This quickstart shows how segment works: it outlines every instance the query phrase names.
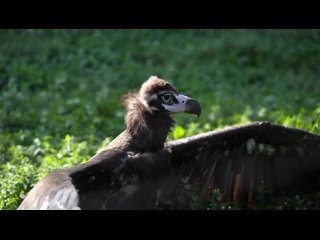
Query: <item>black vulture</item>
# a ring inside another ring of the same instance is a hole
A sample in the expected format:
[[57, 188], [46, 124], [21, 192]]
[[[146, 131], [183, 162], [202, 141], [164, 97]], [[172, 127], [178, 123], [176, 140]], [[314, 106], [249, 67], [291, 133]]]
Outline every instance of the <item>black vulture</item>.
[[258, 187], [264, 186], [263, 199], [270, 202], [276, 197], [289, 197], [298, 194], [312, 193], [320, 190], [320, 136], [297, 129], [274, 125], [268, 122], [253, 123], [210, 132], [179, 140], [165, 143], [167, 135], [174, 123], [170, 114], [177, 112], [184, 112], [201, 115], [201, 105], [195, 100], [181, 94], [169, 83], [153, 75], [143, 85], [138, 93], [130, 92], [124, 96], [124, 103], [127, 109], [125, 120], [127, 128], [104, 149], [96, 154], [86, 163], [69, 168], [56, 170], [37, 183], [24, 200], [18, 209], [191, 209], [189, 202], [195, 196], [201, 201], [206, 202], [211, 196], [213, 190], [219, 189], [221, 201], [230, 200], [236, 203], [251, 203]]
[[139, 92], [130, 92], [124, 96], [123, 101], [127, 111], [125, 117], [126, 129], [103, 150], [94, 155], [88, 162], [72, 167], [55, 171], [51, 173], [35, 185], [21, 204], [18, 209], [151, 209], [159, 196], [161, 189], [173, 180], [169, 151], [164, 150], [164, 144], [168, 134], [174, 123], [170, 115], [171, 113], [184, 112], [200, 115], [201, 111], [200, 104], [195, 100], [181, 94], [168, 82], [152, 75], [147, 81], [143, 83]]

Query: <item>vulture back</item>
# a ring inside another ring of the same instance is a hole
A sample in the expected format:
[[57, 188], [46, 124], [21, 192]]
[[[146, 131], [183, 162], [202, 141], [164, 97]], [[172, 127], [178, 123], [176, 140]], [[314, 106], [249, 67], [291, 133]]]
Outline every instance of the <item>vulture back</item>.
[[[289, 197], [299, 194], [309, 194], [320, 190], [320, 136], [312, 134], [302, 130], [275, 125], [265, 122], [259, 122], [210, 132], [166, 143], [166, 149], [171, 152], [172, 162], [174, 173], [178, 180], [176, 190], [181, 186], [182, 182], [189, 185], [194, 193], [202, 199], [207, 200], [211, 197], [214, 189], [219, 189], [221, 202], [228, 200], [238, 203], [250, 204], [254, 200], [255, 194], [263, 189], [261, 199], [264, 203], [271, 201], [278, 197]], [[175, 197], [180, 198], [178, 193]]]

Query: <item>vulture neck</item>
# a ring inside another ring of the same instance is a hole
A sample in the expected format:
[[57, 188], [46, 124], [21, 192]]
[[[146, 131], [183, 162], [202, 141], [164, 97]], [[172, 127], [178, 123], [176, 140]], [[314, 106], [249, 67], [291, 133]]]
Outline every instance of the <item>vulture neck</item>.
[[167, 136], [174, 124], [173, 119], [166, 112], [158, 111], [153, 111], [141, 100], [137, 94], [130, 93], [126, 95], [125, 102], [124, 102], [127, 109], [125, 120], [127, 126], [126, 130], [122, 133], [108, 145], [107, 149], [116, 148], [128, 151], [139, 152], [155, 152], [163, 149]]

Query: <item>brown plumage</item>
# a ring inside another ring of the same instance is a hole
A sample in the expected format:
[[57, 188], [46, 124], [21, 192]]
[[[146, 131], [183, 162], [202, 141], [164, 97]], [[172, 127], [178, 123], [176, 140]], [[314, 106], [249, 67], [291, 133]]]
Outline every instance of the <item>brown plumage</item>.
[[[265, 204], [271, 203], [282, 197], [292, 197], [296, 195], [311, 194], [320, 191], [320, 136], [298, 129], [275, 125], [268, 122], [258, 122], [224, 129], [201, 134], [191, 137], [167, 143], [166, 148], [170, 152], [173, 174], [176, 178], [175, 194], [171, 194], [171, 199], [179, 203], [177, 206], [191, 209], [192, 197], [197, 197], [199, 206], [203, 203], [202, 207], [208, 206], [208, 202], [212, 197], [213, 191], [219, 190], [221, 202], [231, 201], [241, 206], [247, 207], [258, 201]], [[184, 185], [189, 186], [188, 194], [182, 191]]]
[[139, 92], [130, 92], [123, 96], [123, 102], [126, 109], [125, 122], [127, 127], [125, 131], [123, 132], [107, 146], [107, 149], [114, 149], [112, 148], [123, 149], [130, 151], [147, 152], [149, 151], [154, 152], [162, 149], [169, 131], [174, 125], [174, 121], [171, 117], [168, 111], [165, 110], [158, 98], [157, 93], [168, 92], [178, 95], [178, 93], [174, 87], [164, 80], [152, 75], [145, 83], [143, 83]]
[[[273, 125], [267, 122], [256, 123], [210, 132], [164, 144], [168, 133], [174, 124], [170, 114], [177, 112], [186, 112], [198, 115], [202, 112], [198, 102], [180, 94], [174, 87], [164, 80], [154, 76], [142, 85], [139, 92], [130, 92], [122, 98], [127, 111], [125, 117], [126, 129], [103, 150], [99, 152], [86, 163], [66, 169], [57, 170], [40, 181], [31, 191], [18, 209], [164, 209], [187, 209], [194, 208], [195, 199], [200, 206], [207, 206], [213, 190], [219, 189], [221, 201], [231, 200], [239, 204], [249, 205], [258, 196], [266, 202], [272, 201], [278, 197], [291, 196], [320, 191], [320, 136], [296, 129]], [[264, 192], [258, 190], [263, 186]]]
[[155, 202], [160, 198], [165, 198], [171, 191], [162, 192], [161, 190], [166, 189], [170, 182], [175, 181], [172, 172], [169, 152], [163, 149], [167, 135], [174, 123], [170, 114], [176, 112], [187, 112], [199, 115], [202, 111], [198, 102], [177, 92], [175, 88], [167, 82], [153, 75], [142, 85], [139, 92], [130, 92], [124, 96], [123, 101], [126, 108], [126, 114], [125, 119], [126, 129], [103, 150], [99, 152], [86, 163], [66, 169], [57, 170], [43, 179], [34, 187], [18, 209], [148, 209], [156, 207]]

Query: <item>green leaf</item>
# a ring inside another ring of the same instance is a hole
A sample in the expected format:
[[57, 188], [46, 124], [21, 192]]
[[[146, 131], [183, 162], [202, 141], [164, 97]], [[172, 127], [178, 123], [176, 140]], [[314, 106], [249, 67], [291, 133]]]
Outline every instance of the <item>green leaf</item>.
[[179, 125], [175, 126], [175, 127], [173, 131], [173, 139], [175, 140], [181, 138], [185, 135], [185, 131], [183, 127]]

